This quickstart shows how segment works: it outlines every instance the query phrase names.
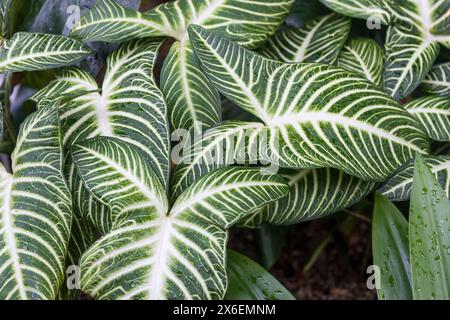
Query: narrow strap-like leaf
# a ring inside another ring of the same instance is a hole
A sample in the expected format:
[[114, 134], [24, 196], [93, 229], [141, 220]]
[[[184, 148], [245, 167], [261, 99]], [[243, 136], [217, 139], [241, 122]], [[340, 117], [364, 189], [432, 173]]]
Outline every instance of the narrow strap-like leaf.
[[5, 299], [55, 299], [63, 282], [65, 273], [65, 261], [70, 234], [72, 215], [70, 207], [70, 194], [65, 182], [62, 171], [63, 163], [63, 157], [56, 106], [51, 104], [28, 117], [22, 126], [14, 153], [12, 157], [14, 174], [7, 173], [5, 169], [1, 166], [0, 189], [0, 298]]
[[379, 268], [380, 276], [377, 290], [378, 298], [382, 300], [412, 300], [412, 291], [411, 268], [409, 261], [408, 230], [408, 223], [402, 214], [387, 198], [380, 194], [376, 194], [376, 199], [372, 227], [372, 246], [374, 265]]
[[247, 257], [237, 252], [228, 249], [227, 262], [227, 275], [229, 279], [229, 283], [226, 295], [225, 296], [225, 300], [295, 300], [291, 293], [276, 279], [265, 269]]
[[351, 39], [343, 48], [338, 58], [337, 65], [345, 69], [360, 75], [377, 85], [381, 85], [384, 61], [384, 53], [382, 48], [373, 40], [369, 38], [358, 38], [354, 39]]
[[81, 43], [76, 40], [66, 37], [58, 35], [43, 34], [37, 33], [16, 33], [12, 39], [4, 41], [0, 46], [0, 72], [9, 72], [32, 71], [54, 68], [77, 62], [91, 51]]
[[275, 225], [289, 225], [305, 221], [317, 219], [349, 207], [358, 202], [370, 193], [376, 185], [376, 183], [363, 181], [335, 169], [324, 168], [320, 169], [289, 170], [282, 175], [287, 179], [291, 189], [288, 196], [267, 206], [262, 213], [258, 213], [244, 221], [239, 222], [241, 225], [250, 226], [258, 226], [264, 223], [269, 223]]
[[450, 200], [446, 197], [445, 193], [428, 167], [422, 157], [418, 156], [416, 160], [413, 185], [411, 196], [411, 205], [409, 221], [409, 247], [412, 271], [413, 293], [414, 299], [431, 299], [446, 300], [450, 299], [450, 278], [448, 275], [450, 268], [450, 253], [449, 255], [450, 241], [449, 231], [450, 229]]
[[281, 29], [270, 38], [262, 51], [263, 54], [271, 58], [287, 62], [313, 62], [331, 64], [335, 62], [341, 49], [345, 43], [351, 28], [351, 19], [345, 17], [337, 14], [331, 14], [326, 16], [317, 18], [309, 22], [301, 28], [297, 29], [290, 28], [286, 29]]
[[441, 141], [450, 141], [450, 97], [431, 96], [427, 96], [412, 101], [403, 106], [420, 121], [426, 130], [430, 139]]
[[[402, 169], [386, 182], [384, 186], [379, 191], [393, 201], [405, 201], [409, 199], [411, 191], [414, 171], [414, 162], [412, 161], [405, 165]], [[425, 156], [424, 159], [449, 198], [450, 198], [450, 156]]]
[[431, 69], [430, 73], [426, 76], [421, 85], [422, 91], [428, 94], [435, 95], [450, 96], [450, 63], [444, 63], [442, 64], [436, 65]]
[[280, 165], [300, 168], [311, 167], [333, 167], [366, 180], [383, 181], [398, 168], [413, 157], [416, 152], [424, 153], [428, 148], [428, 140], [420, 124], [397, 103], [383, 93], [374, 85], [353, 74], [336, 67], [319, 64], [288, 64], [267, 59], [198, 26], [191, 26], [190, 32], [196, 53], [200, 60], [204, 71], [220, 92], [239, 106], [259, 117], [272, 132], [271, 139], [278, 142], [280, 153]]

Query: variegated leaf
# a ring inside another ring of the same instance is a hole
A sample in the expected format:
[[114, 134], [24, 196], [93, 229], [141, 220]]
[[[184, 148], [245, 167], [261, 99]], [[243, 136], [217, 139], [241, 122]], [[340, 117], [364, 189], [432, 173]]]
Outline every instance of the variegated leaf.
[[274, 34], [268, 41], [262, 51], [264, 55], [274, 59], [286, 62], [314, 62], [330, 64], [335, 63], [341, 49], [345, 43], [351, 28], [351, 19], [335, 14], [331, 14], [326, 16], [317, 18], [309, 22], [301, 28], [295, 29], [293, 28], [281, 29]]
[[[163, 185], [167, 188], [169, 172], [169, 130], [167, 120], [167, 113], [164, 99], [153, 78], [153, 67], [161, 41], [157, 39], [141, 39], [126, 43], [110, 55], [107, 61], [107, 68], [102, 87], [98, 87], [94, 79], [84, 71], [77, 69], [71, 69], [64, 71], [60, 77], [36, 94], [33, 99], [38, 100], [43, 96], [73, 95], [78, 92], [89, 92], [77, 96], [60, 106], [60, 116], [63, 128], [63, 143], [67, 147], [79, 141], [99, 136], [108, 136], [117, 137], [139, 148], [150, 164]], [[90, 219], [95, 227], [102, 232], [107, 232], [111, 226], [108, 210], [95, 201], [84, 188], [80, 179], [69, 175], [74, 196], [74, 206], [81, 211], [83, 217]], [[76, 174], [72, 167], [71, 173]]]
[[381, 85], [384, 61], [384, 53], [382, 48], [373, 40], [369, 38], [355, 38], [357, 39], [352, 39], [345, 45], [340, 53], [337, 63], [338, 66], [367, 78], [370, 81], [377, 85]]
[[[172, 200], [176, 199], [182, 192], [189, 188], [192, 183], [211, 171], [234, 164], [245, 164], [250, 162], [250, 153], [249, 148], [257, 143], [267, 133], [264, 124], [256, 122], [227, 121], [205, 131], [201, 139], [196, 139], [192, 140], [192, 136], [185, 141], [186, 145], [180, 154], [177, 154], [178, 149], [173, 148], [173, 152], [177, 157], [175, 160], [176, 167], [171, 182], [171, 196]], [[253, 155], [253, 161], [262, 161], [259, 155]]]
[[437, 96], [427, 96], [412, 101], [404, 105], [405, 109], [415, 116], [423, 125], [431, 139], [441, 141], [450, 141], [450, 98]]
[[400, 100], [406, 97], [415, 90], [432, 68], [434, 62], [439, 54], [440, 48], [438, 43], [422, 37], [422, 36], [402, 27], [389, 27], [385, 49], [386, 51], [386, 57], [385, 68], [383, 76], [383, 86], [385, 91], [392, 95], [395, 99]]
[[436, 65], [431, 69], [430, 73], [426, 76], [421, 85], [422, 92], [433, 95], [450, 96], [450, 62]]
[[113, 42], [119, 42], [126, 39], [165, 35], [177, 40], [173, 45], [163, 68], [161, 76], [163, 92], [168, 102], [172, 127], [176, 129], [189, 129], [193, 126], [197, 129], [214, 125], [221, 120], [219, 94], [199, 68], [198, 64], [189, 42], [187, 29], [190, 24], [197, 24], [209, 29], [213, 29], [242, 44], [252, 48], [260, 46], [278, 27], [289, 13], [293, 0], [260, 0], [256, 1], [246, 0], [201, 0], [197, 1], [181, 0], [165, 3], [143, 14], [122, 7], [112, 0], [107, 0], [99, 3], [83, 17], [80, 23], [73, 31], [73, 35], [86, 40], [99, 40]]
[[83, 256], [81, 263], [81, 283], [83, 291], [98, 299], [222, 299], [227, 286], [225, 258], [227, 234], [227, 228], [246, 215], [254, 212], [271, 201], [283, 197], [289, 190], [283, 179], [275, 175], [263, 176], [259, 169], [251, 169], [231, 167], [216, 171], [200, 179], [181, 195], [170, 209], [163, 187], [145, 160], [133, 146], [112, 138], [96, 138], [74, 146], [73, 157], [87, 187], [99, 199], [110, 206], [114, 212], [113, 229], [95, 243]]
[[197, 130], [203, 127], [210, 127], [221, 121], [220, 95], [201, 70], [198, 60], [193, 52], [189, 41], [182, 41], [173, 44], [163, 66], [161, 74], [161, 90], [163, 91], [170, 109], [170, 118], [173, 129], [188, 129], [194, 126]]
[[234, 40], [250, 47], [258, 47], [277, 29], [289, 12], [293, 2], [292, 0], [260, 0], [256, 1], [246, 0], [199, 0], [194, 2], [189, 0], [179, 0], [162, 4], [143, 14], [136, 11], [125, 8], [113, 0], [103, 0], [98, 2], [81, 20], [79, 24], [72, 30], [72, 35], [87, 41], [96, 41], [119, 42], [136, 38], [142, 38], [154, 36], [167, 36], [183, 42], [187, 36], [187, 27], [192, 24], [202, 25], [206, 28], [226, 34]]
[[78, 61], [88, 54], [90, 50], [80, 42], [70, 38], [58, 35], [43, 34], [37, 33], [16, 33], [11, 40], [3, 40], [3, 44], [0, 44], [0, 73], [7, 72], [33, 71], [54, 68], [73, 63]]
[[65, 273], [65, 261], [70, 234], [72, 215], [70, 204], [70, 194], [63, 177], [63, 159], [56, 105], [50, 104], [28, 117], [22, 126], [15, 150], [12, 156], [12, 166], [14, 173], [10, 174], [1, 166], [0, 173], [0, 299], [55, 299], [63, 282]]
[[[411, 161], [403, 167], [399, 172], [386, 182], [386, 183], [379, 191], [393, 201], [407, 201], [410, 197], [414, 172], [414, 161]], [[449, 198], [450, 198], [450, 156], [423, 156], [426, 162]]]
[[314, 167], [333, 167], [365, 180], [382, 181], [403, 164], [414, 157], [415, 152], [425, 153], [428, 149], [428, 140], [420, 124], [397, 103], [378, 89], [375, 85], [339, 68], [320, 64], [287, 64], [267, 59], [198, 26], [192, 26], [190, 30], [195, 51], [201, 62], [203, 70], [221, 93], [242, 108], [259, 117], [268, 128], [271, 153], [279, 152], [278, 157], [281, 166], [301, 168]]
[[373, 182], [366, 182], [335, 169], [325, 168], [321, 169], [287, 170], [282, 174], [288, 181], [291, 188], [288, 196], [269, 205], [261, 212], [249, 217], [239, 223], [242, 225], [249, 226], [259, 226], [266, 222], [275, 225], [289, 225], [297, 223], [321, 218], [328, 215], [349, 207], [358, 202], [370, 193], [377, 184]]
[[366, 20], [370, 19], [374, 23], [378, 23], [389, 24], [390, 20], [391, 20], [389, 11], [383, 6], [384, 0], [320, 0], [323, 4], [327, 6], [334, 11], [347, 16]]
[[429, 38], [434, 41], [450, 41], [450, 13], [448, 10], [450, 6], [450, 0], [404, 0], [400, 1], [396, 0], [383, 0], [391, 14], [395, 23], [414, 28], [416, 32], [422, 34], [424, 39]]

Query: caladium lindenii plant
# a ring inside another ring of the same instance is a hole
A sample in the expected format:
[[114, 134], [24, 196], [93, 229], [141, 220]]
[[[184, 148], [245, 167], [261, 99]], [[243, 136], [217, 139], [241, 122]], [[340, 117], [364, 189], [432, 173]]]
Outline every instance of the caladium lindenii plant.
[[[11, 155], [6, 154], [0, 172], [0, 299], [78, 299], [82, 293], [93, 299], [216, 299], [233, 298], [289, 299], [293, 298], [269, 273], [241, 255], [226, 249], [231, 227], [285, 226], [324, 217], [371, 199], [370, 195], [378, 188], [373, 246], [375, 263], [397, 263], [379, 260], [379, 245], [393, 240], [380, 236], [390, 223], [379, 203], [398, 214], [386, 200], [428, 204], [413, 185], [438, 183], [448, 198], [450, 190], [448, 144], [450, 137], [450, 63], [438, 52], [450, 46], [448, 1], [321, 0], [320, 14], [293, 27], [285, 23], [294, 0], [180, 0], [163, 3], [150, 10], [138, 11], [112, 0], [98, 0], [67, 36], [25, 32], [16, 24], [22, 1], [0, 0], [0, 72], [5, 74], [1, 91], [3, 142], [15, 148]], [[19, 134], [15, 135], [11, 88], [25, 83], [30, 72], [61, 67], [50, 80], [43, 80], [26, 103], [33, 103], [35, 111], [21, 123]], [[92, 41], [119, 43], [95, 76], [77, 62], [97, 47]], [[357, 18], [380, 22], [382, 31], [356, 32]], [[444, 200], [433, 213], [437, 217], [446, 217], [449, 205]], [[427, 174], [414, 174], [414, 160], [417, 156]], [[236, 117], [224, 117], [225, 101], [235, 110]], [[431, 244], [431, 249], [445, 252], [446, 241]], [[75, 285], [70, 287], [72, 269], [79, 270]], [[433, 266], [446, 269], [448, 258]], [[382, 267], [382, 282], [391, 276]], [[403, 268], [394, 273], [404, 280]], [[442, 276], [435, 287], [443, 289]], [[379, 298], [396, 298], [389, 292]], [[410, 219], [417, 221], [417, 207]], [[265, 281], [252, 281], [256, 274]], [[178, 145], [170, 138], [183, 139]]]

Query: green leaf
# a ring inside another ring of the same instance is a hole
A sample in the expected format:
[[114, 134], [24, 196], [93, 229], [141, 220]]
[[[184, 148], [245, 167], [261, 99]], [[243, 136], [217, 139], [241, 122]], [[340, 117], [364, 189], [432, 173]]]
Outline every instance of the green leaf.
[[245, 159], [240, 159], [241, 154], [244, 156], [251, 152], [246, 149], [251, 145], [245, 142], [246, 137], [254, 136], [256, 140], [259, 134], [264, 134], [264, 124], [255, 122], [226, 121], [205, 131], [200, 139], [194, 139], [193, 142], [191, 137], [186, 141], [180, 143], [187, 143], [179, 159], [174, 159], [177, 165], [171, 180], [171, 197], [175, 198], [189, 187], [195, 181], [204, 175], [214, 170], [236, 163], [241, 164], [246, 164]]
[[286, 227], [275, 226], [268, 224], [264, 224], [259, 228], [255, 229], [253, 234], [254, 236], [254, 240], [257, 250], [259, 259], [258, 260], [264, 268], [271, 268], [279, 259], [281, 255], [287, 239], [287, 234], [288, 228]]
[[[414, 161], [411, 161], [405, 165], [391, 178], [384, 185], [379, 191], [389, 199], [392, 201], [407, 201], [410, 197], [413, 179], [414, 169]], [[425, 156], [424, 158], [427, 164], [444, 190], [448, 197], [450, 197], [450, 156]]]
[[[170, 141], [166, 107], [163, 96], [153, 78], [153, 70], [158, 50], [161, 44], [161, 39], [142, 39], [125, 43], [108, 57], [106, 71], [103, 83], [99, 88], [91, 75], [80, 69], [73, 68], [65, 70], [60, 77], [33, 96], [34, 101], [39, 101], [42, 97], [75, 96], [60, 106], [60, 117], [62, 122], [64, 146], [68, 148], [73, 144], [79, 141], [98, 136], [107, 136], [116, 137], [135, 145], [142, 152], [164, 186], [168, 186], [169, 166], [169, 149]], [[71, 177], [71, 185], [74, 195], [75, 207], [80, 210], [83, 217], [90, 220], [94, 226], [102, 232], [108, 231], [111, 226], [109, 212], [94, 201], [82, 187], [81, 181], [75, 177]], [[72, 170], [72, 174], [76, 175], [76, 171]]]
[[73, 158], [88, 189], [100, 200], [111, 208], [114, 215], [112, 229], [92, 246], [83, 256], [81, 262], [81, 285], [83, 291], [98, 299], [222, 299], [227, 286], [225, 263], [227, 229], [244, 216], [258, 210], [269, 202], [282, 197], [287, 193], [288, 187], [280, 177], [262, 175], [259, 169], [229, 168], [216, 171], [197, 181], [179, 197], [170, 209], [162, 186], [150, 167], [135, 147], [116, 139], [102, 137], [74, 145]]
[[380, 289], [377, 290], [378, 298], [384, 300], [412, 300], [411, 267], [409, 261], [408, 232], [408, 223], [400, 211], [384, 196], [377, 193], [376, 197], [372, 227], [372, 234], [373, 254], [374, 264], [380, 268]]
[[240, 223], [247, 226], [259, 225], [263, 223], [269, 223], [275, 225], [289, 225], [297, 223], [321, 218], [328, 215], [349, 207], [358, 202], [370, 193], [376, 185], [376, 183], [370, 182], [366, 182], [335, 169], [324, 168], [324, 169], [287, 170], [281, 174], [287, 179], [291, 189], [289, 193], [285, 198], [271, 204], [261, 212], [247, 218], [249, 219]]
[[435, 95], [450, 96], [450, 63], [445, 63], [436, 65], [431, 69], [430, 73], [426, 76], [421, 85], [422, 91], [426, 93], [431, 95]]
[[161, 19], [157, 20], [151, 19], [147, 15], [125, 7], [113, 0], [104, 0], [96, 2], [95, 6], [84, 15], [76, 26], [72, 30], [70, 36], [88, 41], [122, 42], [138, 38], [142, 38], [160, 36], [170, 36], [167, 31], [163, 21]]
[[198, 129], [204, 127], [209, 127], [220, 121], [221, 117], [219, 93], [211, 84], [206, 76], [202, 73], [189, 42], [187, 29], [190, 24], [197, 24], [222, 33], [226, 36], [246, 46], [254, 48], [259, 46], [277, 29], [289, 12], [293, 0], [264, 0], [260, 1], [238, 0], [230, 0], [214, 1], [204, 0], [194, 1], [180, 0], [163, 4], [143, 14], [123, 7], [111, 0], [100, 2], [82, 18], [80, 24], [73, 31], [73, 35], [81, 38], [86, 41], [99, 40], [111, 42], [120, 42], [127, 39], [157, 36], [166, 36], [176, 39], [164, 64], [161, 75], [161, 86], [169, 106], [171, 123], [174, 129], [189, 129], [193, 126]]
[[209, 29], [221, 32], [249, 47], [258, 47], [266, 40], [267, 36], [273, 33], [284, 20], [292, 6], [293, 0], [262, 0], [257, 2], [248, 0], [222, 0], [218, 1], [200, 0], [194, 2], [186, 0], [180, 0], [162, 4], [145, 13], [141, 13], [125, 8], [112, 0], [104, 0], [99, 2], [83, 17], [78, 25], [72, 30], [72, 35], [81, 38], [86, 41], [96, 41], [119, 42], [136, 38], [142, 38], [154, 36], [167, 36], [183, 42], [187, 36], [187, 29], [190, 24], [197, 24]]
[[76, 62], [80, 60], [91, 51], [81, 43], [73, 39], [62, 36], [36, 33], [21, 33], [14, 34], [12, 39], [4, 41], [0, 48], [0, 73], [7, 72], [31, 71], [55, 68]]
[[14, 34], [17, 31], [19, 23], [21, 23], [20, 19], [20, 15], [26, 8], [30, 4], [25, 0], [0, 0], [0, 37], [8, 38]]
[[450, 15], [448, 12], [449, 4], [448, 0], [405, 0], [401, 1], [391, 0], [384, 0], [385, 4], [390, 12], [395, 23], [411, 27], [422, 34], [424, 39], [428, 38], [441, 41], [446, 39], [450, 39], [449, 33], [450, 31]]
[[415, 300], [422, 299], [433, 299], [446, 300], [450, 299], [450, 279], [449, 275], [450, 265], [450, 239], [448, 233], [450, 229], [450, 202], [434, 176], [423, 159], [419, 155], [416, 160], [413, 185], [411, 199], [411, 205], [409, 223], [410, 256], [412, 269], [413, 295]]
[[438, 43], [424, 38], [419, 34], [405, 28], [399, 27], [389, 27], [385, 48], [386, 54], [385, 70], [383, 76], [383, 86], [385, 91], [392, 95], [395, 99], [400, 100], [406, 97], [415, 90], [430, 71], [439, 53], [440, 48]]
[[289, 64], [267, 59], [198, 26], [191, 26], [190, 32], [195, 51], [202, 64], [202, 68], [222, 94], [242, 108], [260, 118], [270, 133], [270, 150], [280, 161], [280, 166], [301, 168], [314, 167], [332, 167], [366, 180], [383, 181], [398, 168], [413, 157], [415, 152], [425, 153], [428, 148], [427, 138], [420, 124], [397, 103], [379, 90], [375, 85], [339, 68], [320, 64]]
[[381, 80], [383, 71], [384, 57], [383, 49], [373, 40], [369, 38], [356, 38], [350, 40], [343, 48], [339, 56], [337, 63], [338, 66], [367, 78], [370, 81], [377, 85], [381, 85]]
[[265, 56], [286, 62], [313, 62], [331, 64], [335, 63], [341, 49], [345, 43], [351, 28], [351, 19], [335, 14], [329, 15], [317, 18], [309, 22], [301, 28], [295, 29], [293, 28], [281, 29], [274, 34], [268, 41], [262, 51]]
[[291, 293], [282, 285], [267, 271], [255, 262], [240, 253], [228, 249], [227, 274], [229, 279], [229, 283], [225, 299], [228, 300], [295, 300]]
[[176, 42], [172, 46], [163, 66], [161, 74], [161, 87], [170, 109], [170, 114], [171, 124], [174, 129], [190, 129], [193, 125], [197, 129], [204, 127], [210, 127], [221, 121], [221, 110], [220, 97], [217, 91], [203, 72], [189, 42]]
[[412, 101], [404, 105], [405, 109], [415, 116], [423, 125], [429, 137], [434, 140], [441, 141], [450, 141], [450, 97], [430, 96], [426, 96]]
[[0, 175], [0, 270], [2, 270], [0, 280], [0, 299], [55, 299], [63, 282], [65, 273], [65, 260], [69, 240], [72, 217], [69, 192], [62, 174], [63, 160], [58, 121], [55, 104], [49, 104], [26, 119], [22, 126], [12, 158], [12, 166], [14, 173], [10, 174], [1, 166]]
[[367, 20], [369, 18], [384, 24], [389, 24], [390, 20], [390, 15], [387, 9], [382, 6], [382, 2], [387, 0], [320, 0], [323, 4], [327, 6], [334, 11], [347, 16]]

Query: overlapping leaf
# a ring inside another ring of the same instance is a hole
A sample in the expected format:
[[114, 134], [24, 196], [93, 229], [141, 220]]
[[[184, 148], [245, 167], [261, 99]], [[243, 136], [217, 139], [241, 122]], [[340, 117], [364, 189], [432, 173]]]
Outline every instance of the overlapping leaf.
[[367, 81], [341, 69], [319, 64], [287, 64], [266, 59], [200, 27], [196, 26], [191, 28], [191, 37], [197, 55], [201, 61], [203, 70], [221, 93], [244, 109], [259, 117], [267, 127], [270, 152], [277, 154], [281, 166], [302, 168], [309, 167], [333, 167], [366, 180], [382, 181], [398, 168], [414, 156], [415, 152], [424, 153], [428, 148], [428, 141], [420, 124], [399, 105]]
[[430, 72], [425, 78], [422, 82], [421, 88], [423, 92], [428, 94], [435, 95], [450, 96], [450, 63], [445, 63], [436, 65], [432, 68]]
[[54, 68], [70, 64], [78, 61], [91, 51], [79, 41], [64, 36], [34, 33], [16, 33], [11, 39], [5, 40], [0, 45], [0, 72], [8, 72], [31, 71]]
[[[65, 71], [60, 77], [36, 94], [33, 99], [38, 100], [43, 97], [74, 96], [70, 101], [61, 105], [60, 116], [63, 127], [63, 142], [65, 146], [69, 146], [76, 142], [98, 136], [110, 136], [117, 137], [139, 148], [147, 159], [163, 185], [167, 187], [169, 171], [169, 134], [166, 116], [167, 112], [162, 95], [155, 83], [152, 75], [154, 63], [161, 40], [157, 39], [134, 40], [125, 44], [108, 57], [106, 72], [102, 86], [98, 87], [94, 79], [84, 71], [72, 68]], [[94, 225], [102, 231], [108, 230], [110, 226], [107, 210], [94, 201], [82, 187], [81, 181], [76, 177], [71, 177], [71, 185], [75, 195], [74, 204], [80, 207], [84, 217], [88, 217], [92, 220]], [[72, 174], [76, 174], [72, 167]]]
[[212, 126], [221, 120], [219, 95], [207, 78], [199, 69], [198, 62], [193, 53], [189, 43], [187, 29], [190, 24], [196, 24], [215, 30], [240, 43], [249, 47], [256, 47], [261, 45], [277, 28], [281, 24], [288, 13], [293, 1], [289, 0], [264, 0], [260, 1], [238, 0], [206, 0], [194, 1], [180, 0], [163, 4], [145, 13], [140, 13], [123, 7], [111, 0], [106, 0], [100, 2], [82, 18], [79, 25], [73, 30], [73, 35], [86, 40], [99, 40], [113, 42], [120, 42], [126, 39], [156, 36], [167, 36], [177, 40], [173, 45], [162, 71], [162, 89], [167, 99], [170, 111], [171, 124], [176, 129], [182, 128], [189, 129], [193, 126], [197, 128]]
[[323, 168], [322, 169], [289, 170], [281, 174], [287, 179], [291, 189], [288, 195], [284, 198], [267, 206], [262, 213], [257, 213], [241, 223], [246, 226], [258, 226], [264, 223], [269, 223], [275, 225], [289, 225], [301, 222], [320, 218], [346, 208], [358, 202], [370, 193], [377, 183], [364, 181], [348, 175], [336, 169]]
[[[414, 169], [414, 163], [412, 160], [402, 168], [399, 172], [386, 182], [386, 183], [379, 191], [393, 201], [404, 201], [409, 199], [410, 197], [413, 179]], [[450, 156], [425, 156], [424, 158], [427, 164], [447, 195], [450, 199]]]
[[373, 254], [374, 264], [380, 268], [380, 282], [377, 291], [379, 300], [408, 300], [412, 299], [412, 291], [411, 268], [409, 260], [408, 222], [403, 215], [387, 198], [380, 194], [376, 194], [376, 199], [372, 227], [372, 232]]
[[378, 27], [376, 23], [390, 24], [386, 44], [386, 60], [383, 84], [384, 89], [396, 99], [400, 100], [408, 96], [421, 82], [430, 70], [439, 53], [439, 44], [450, 47], [450, 15], [448, 11], [450, 2], [446, 0], [406, 0], [402, 1], [392, 0], [366, 0], [362, 1], [350, 0], [320, 0], [326, 5], [337, 12], [349, 16], [367, 20], [369, 29], [371, 26]]
[[426, 130], [430, 138], [439, 141], [450, 141], [450, 97], [431, 96], [427, 96], [412, 101], [403, 106], [420, 121]]
[[355, 38], [357, 39], [352, 39], [345, 45], [340, 53], [337, 63], [338, 66], [367, 78], [370, 81], [377, 85], [381, 85], [384, 61], [384, 53], [382, 48], [373, 40], [369, 38]]
[[295, 29], [293, 28], [281, 29], [274, 34], [268, 41], [262, 51], [263, 54], [271, 58], [287, 62], [314, 62], [332, 64], [336, 61], [340, 51], [346, 41], [351, 28], [351, 19], [335, 14], [331, 14], [326, 16], [317, 18], [309, 22], [301, 28]]
[[403, 27], [389, 27], [385, 48], [386, 52], [386, 59], [385, 68], [383, 76], [383, 87], [388, 92], [397, 100], [403, 99], [415, 90], [431, 69], [439, 53], [440, 49], [438, 42], [423, 38], [421, 34], [416, 34], [410, 30]]
[[324, 4], [330, 8], [334, 11], [344, 15], [355, 18], [368, 19], [372, 19], [374, 23], [379, 21], [380, 23], [387, 24], [389, 23], [391, 19], [390, 14], [388, 10], [382, 6], [384, 0], [319, 0]]
[[9, 173], [1, 166], [0, 199], [1, 208], [0, 215], [0, 298], [5, 299], [55, 299], [63, 282], [65, 273], [65, 260], [70, 234], [72, 215], [70, 204], [70, 194], [63, 177], [63, 157], [56, 106], [50, 104], [30, 116], [24, 123], [20, 132], [16, 148], [12, 157], [14, 174]]
[[119, 140], [111, 138], [97, 138], [74, 146], [73, 157], [87, 187], [100, 200], [112, 208], [114, 214], [112, 230], [95, 243], [83, 256], [81, 263], [82, 289], [93, 297], [103, 299], [223, 299], [227, 285], [225, 263], [227, 228], [246, 215], [258, 210], [269, 202], [282, 197], [287, 193], [288, 187], [281, 178], [274, 176], [263, 176], [259, 169], [227, 168], [213, 172], [196, 182], [178, 198], [170, 210], [163, 186], [136, 148]]

